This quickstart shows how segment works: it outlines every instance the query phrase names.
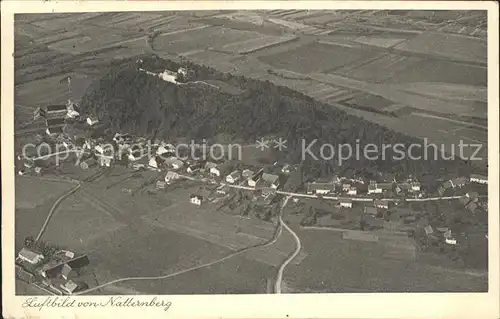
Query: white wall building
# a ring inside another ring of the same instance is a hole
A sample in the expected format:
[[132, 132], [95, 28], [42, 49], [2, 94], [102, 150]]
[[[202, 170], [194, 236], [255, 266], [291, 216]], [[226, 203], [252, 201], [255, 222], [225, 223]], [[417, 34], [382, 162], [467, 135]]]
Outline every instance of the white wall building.
[[340, 200], [339, 205], [340, 207], [347, 208], [352, 208], [352, 200]]
[[44, 256], [42, 254], [36, 253], [26, 248], [22, 248], [20, 252], [18, 254], [18, 258], [31, 264], [36, 264], [43, 260], [44, 258]]
[[191, 195], [190, 198], [190, 203], [200, 206], [202, 204], [203, 198], [202, 196], [198, 195]]
[[475, 174], [471, 174], [470, 177], [470, 181], [482, 184], [487, 184], [488, 182], [487, 176], [479, 175]]

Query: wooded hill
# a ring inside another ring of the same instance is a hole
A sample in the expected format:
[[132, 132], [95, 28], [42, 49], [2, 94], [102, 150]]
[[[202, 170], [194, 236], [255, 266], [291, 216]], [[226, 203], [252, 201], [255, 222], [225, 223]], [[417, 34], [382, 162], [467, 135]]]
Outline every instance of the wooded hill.
[[[297, 163], [301, 161], [301, 148], [302, 138], [309, 142], [318, 139], [315, 155], [322, 143], [338, 144], [349, 143], [354, 147], [358, 140], [361, 148], [368, 143], [381, 144], [401, 144], [423, 143], [418, 139], [396, 132], [354, 116], [285, 87], [277, 86], [268, 81], [261, 81], [220, 72], [208, 67], [186, 62], [182, 64], [193, 72], [191, 81], [204, 80], [214, 80], [223, 81], [243, 91], [241, 94], [233, 95], [213, 87], [199, 83], [176, 85], [139, 71], [139, 67], [152, 72], [161, 72], [167, 69], [176, 70], [182, 65], [156, 56], [142, 57], [142, 64], [133, 59], [115, 62], [108, 74], [91, 85], [81, 103], [83, 113], [96, 114], [111, 132], [122, 131], [138, 135], [156, 137], [168, 140], [181, 137], [191, 139], [213, 138], [223, 136], [228, 140], [247, 141], [251, 143], [266, 135], [280, 136], [288, 141], [288, 147], [283, 155], [288, 162]], [[388, 149], [385, 160], [352, 159], [342, 164], [342, 168], [355, 172], [390, 172], [420, 175], [424, 174], [441, 175], [467, 174], [470, 170], [470, 165], [461, 160], [391, 160], [393, 153]], [[320, 161], [309, 159], [303, 162], [303, 169], [309, 175], [318, 176], [340, 171], [334, 160]], [[417, 157], [419, 149], [413, 149], [412, 155]], [[434, 159], [431, 148], [428, 158]]]

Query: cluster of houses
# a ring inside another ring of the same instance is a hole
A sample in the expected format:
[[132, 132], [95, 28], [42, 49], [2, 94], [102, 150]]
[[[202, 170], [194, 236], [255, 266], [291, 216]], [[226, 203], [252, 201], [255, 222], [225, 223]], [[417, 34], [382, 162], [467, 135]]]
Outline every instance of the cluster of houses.
[[[75, 120], [80, 119], [80, 114], [77, 110], [77, 105], [70, 100], [69, 99], [67, 105], [61, 104], [53, 105], [49, 105], [45, 107], [37, 107], [33, 113], [33, 120], [37, 121], [42, 118], [45, 120], [46, 128], [46, 134], [50, 136], [56, 136], [63, 133], [66, 126], [66, 120], [71, 119]], [[87, 124], [91, 126], [95, 125], [99, 122], [97, 118], [92, 116], [86, 118]]]
[[323, 195], [344, 194], [350, 196], [354, 196], [361, 195], [362, 191], [365, 194], [382, 194], [390, 192], [402, 195], [403, 193], [408, 193], [421, 195], [421, 185], [418, 181], [411, 179], [398, 183], [394, 179], [387, 182], [378, 182], [373, 180], [369, 180], [367, 190], [363, 180], [357, 179], [351, 179], [339, 178], [338, 176], [334, 176], [332, 180], [327, 182], [312, 182], [307, 184], [307, 194]]
[[[216, 189], [216, 193], [220, 195], [226, 195], [228, 192], [230, 187], [227, 185], [238, 185], [262, 190], [262, 196], [265, 199], [269, 199], [273, 193], [277, 190], [280, 185], [280, 180], [278, 175], [264, 172], [264, 169], [262, 168], [255, 172], [249, 169], [239, 170], [228, 170], [229, 174], [224, 175], [224, 171], [228, 168], [223, 164], [219, 164], [212, 162], [207, 162], [199, 168], [199, 163], [194, 164], [197, 168], [197, 170], [193, 172], [201, 171], [216, 179], [220, 179], [221, 181], [225, 181], [226, 184], [222, 184]], [[200, 206], [205, 198], [201, 195], [197, 194], [192, 194], [190, 200], [191, 203]], [[172, 180], [173, 175], [168, 171], [165, 179]]]
[[469, 178], [465, 177], [459, 177], [451, 179], [446, 181], [438, 188], [438, 192], [441, 197], [447, 190], [453, 189], [462, 188], [468, 184], [469, 183], [475, 183], [484, 185], [488, 185], [488, 181], [487, 176], [476, 174], [471, 174]]
[[35, 282], [41, 284], [45, 287], [58, 294], [63, 294], [70, 295], [74, 293], [88, 288], [88, 285], [82, 279], [79, 273], [83, 267], [87, 266], [90, 262], [87, 255], [77, 256], [71, 251], [61, 250], [57, 252], [49, 258], [45, 258], [43, 254], [31, 248], [23, 247], [19, 252], [16, 258], [15, 269], [16, 277], [30, 284]]

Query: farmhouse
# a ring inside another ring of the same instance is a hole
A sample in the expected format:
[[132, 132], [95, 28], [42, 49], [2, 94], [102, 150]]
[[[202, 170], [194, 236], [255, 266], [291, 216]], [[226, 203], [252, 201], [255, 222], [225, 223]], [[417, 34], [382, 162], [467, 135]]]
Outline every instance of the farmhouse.
[[368, 187], [368, 194], [378, 194], [382, 193], [382, 188], [378, 187], [375, 183], [375, 185], [370, 184]]
[[307, 193], [310, 194], [316, 194], [323, 195], [328, 194], [334, 191], [335, 187], [336, 186], [332, 183], [324, 183], [315, 182], [311, 183], [308, 183], [307, 189]]
[[100, 166], [110, 167], [111, 165], [111, 163], [112, 157], [103, 155], [101, 155], [100, 154], [99, 159]]
[[238, 170], [236, 170], [230, 173], [230, 174], [226, 176], [226, 182], [231, 183], [231, 184], [235, 183], [240, 180], [241, 176], [240, 171]]
[[248, 178], [248, 186], [252, 187], [256, 187], [257, 184], [260, 180], [263, 174], [263, 170], [262, 168], [254, 174], [249, 180]]
[[487, 184], [488, 182], [487, 176], [475, 174], [471, 174], [470, 177], [470, 181], [482, 184]]
[[168, 171], [165, 177], [165, 181], [167, 184], [176, 179], [179, 177], [178, 173], [172, 171]]
[[447, 244], [455, 245], [457, 244], [457, 240], [455, 238], [451, 237], [447, 237], [446, 236], [445, 241]]
[[352, 200], [350, 199], [341, 199], [339, 203], [339, 206], [345, 208], [352, 208]]
[[278, 188], [279, 184], [279, 179], [278, 175], [263, 173], [262, 176], [262, 180], [265, 184], [265, 187], [270, 187], [276, 189]]
[[217, 164], [212, 162], [207, 162], [205, 165], [205, 169], [212, 175], [216, 176], [220, 176], [220, 169], [219, 169]]
[[190, 203], [200, 206], [202, 204], [203, 198], [203, 197], [199, 195], [195, 195], [193, 194], [191, 195], [190, 196]]
[[182, 168], [184, 165], [184, 163], [180, 160], [177, 158], [173, 156], [170, 156], [172, 157], [168, 157], [165, 161], [165, 164], [173, 169], [177, 170], [178, 169]]
[[48, 127], [46, 130], [46, 134], [50, 136], [56, 135], [58, 134], [62, 134], [63, 132], [63, 127], [59, 126], [55, 126], [57, 127]]
[[65, 292], [70, 295], [77, 292], [89, 288], [87, 287], [89, 286], [84, 283], [76, 283], [71, 280], [70, 280], [65, 283], [60, 285], [60, 288]]
[[222, 195], [226, 195], [229, 191], [230, 188], [226, 185], [220, 185], [216, 190], [217, 194]]
[[374, 200], [374, 206], [378, 208], [387, 209], [389, 208], [389, 202], [386, 200]]
[[357, 188], [355, 187], [351, 187], [347, 192], [348, 195], [357, 195]]
[[18, 254], [18, 259], [27, 262], [31, 264], [36, 264], [43, 260], [45, 258], [42, 254], [34, 252], [31, 250], [27, 248], [23, 247], [19, 253]]
[[66, 105], [50, 105], [46, 107], [45, 116], [47, 119], [64, 118], [66, 117], [67, 113], [67, 109]]

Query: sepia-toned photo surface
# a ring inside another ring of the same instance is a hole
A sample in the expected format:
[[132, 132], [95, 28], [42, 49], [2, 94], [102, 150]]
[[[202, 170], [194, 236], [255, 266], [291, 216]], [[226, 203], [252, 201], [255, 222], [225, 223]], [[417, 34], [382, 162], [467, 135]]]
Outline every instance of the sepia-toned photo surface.
[[341, 317], [498, 318], [498, 7], [493, 3], [409, 3], [406, 7], [394, 2], [316, 3], [284, 2], [224, 3], [100, 1], [58, 3], [27, 1], [2, 4], [2, 223], [4, 317], [118, 316], [258, 318]]

